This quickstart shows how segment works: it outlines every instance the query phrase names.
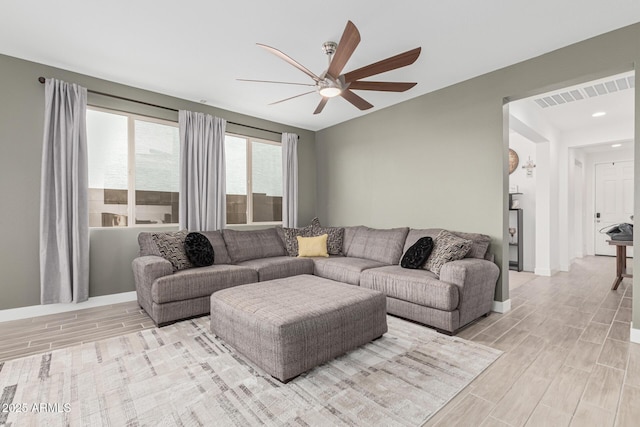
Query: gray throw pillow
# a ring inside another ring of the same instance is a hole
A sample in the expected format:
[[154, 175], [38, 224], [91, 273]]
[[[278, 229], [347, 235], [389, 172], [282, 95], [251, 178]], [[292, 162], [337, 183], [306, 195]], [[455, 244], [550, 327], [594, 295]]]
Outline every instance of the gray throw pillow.
[[284, 239], [285, 247], [289, 256], [294, 257], [298, 257], [298, 244], [297, 237], [314, 237], [313, 232], [312, 225], [302, 228], [282, 228]]
[[174, 232], [152, 233], [152, 238], [155, 242], [162, 257], [169, 261], [172, 265], [174, 273], [176, 271], [194, 267], [193, 266], [189, 259], [185, 250], [185, 242], [186, 236], [190, 233], [186, 230], [180, 230], [182, 231]]
[[434, 246], [432, 251], [423, 268], [432, 272], [438, 276], [442, 266], [448, 262], [463, 259], [470, 250], [473, 242], [470, 240], [463, 239], [451, 233], [446, 230], [442, 230], [436, 237], [434, 240]]
[[491, 237], [487, 235], [483, 234], [452, 231], [452, 233], [459, 237], [473, 242], [469, 253], [464, 257], [471, 258], [484, 259], [490, 245], [491, 241]]
[[313, 236], [320, 236], [324, 234], [328, 234], [327, 243], [327, 250], [328, 254], [333, 255], [339, 255], [342, 253], [344, 232], [344, 228], [334, 227], [322, 227], [318, 218], [317, 217], [312, 220], [311, 225], [313, 233]]

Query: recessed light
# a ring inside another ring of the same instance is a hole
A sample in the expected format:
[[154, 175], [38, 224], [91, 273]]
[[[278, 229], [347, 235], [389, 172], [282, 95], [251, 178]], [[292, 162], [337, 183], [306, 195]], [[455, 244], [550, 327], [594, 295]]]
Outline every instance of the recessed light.
[[607, 114], [605, 113], [607, 112], [604, 112], [600, 111], [602, 112], [597, 112], [592, 114], [592, 117], [601, 117]]
[[620, 147], [623, 145], [619, 143], [615, 144], [612, 144], [611, 147], [616, 148]]

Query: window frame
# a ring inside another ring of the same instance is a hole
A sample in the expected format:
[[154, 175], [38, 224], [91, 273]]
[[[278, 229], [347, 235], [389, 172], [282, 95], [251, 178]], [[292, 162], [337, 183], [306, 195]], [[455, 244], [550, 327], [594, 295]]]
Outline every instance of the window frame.
[[[282, 143], [277, 141], [270, 140], [232, 132], [225, 132], [225, 139], [227, 135], [245, 140], [246, 160], [246, 165], [247, 203], [247, 213], [246, 211], [247, 222], [243, 224], [226, 224], [233, 227], [237, 227], [263, 225], [275, 226], [282, 225], [282, 220], [278, 221], [267, 221], [259, 222], [253, 221], [253, 184], [252, 180], [253, 174], [253, 156], [251, 147], [251, 143], [255, 142], [278, 146], [279, 146], [282, 151]], [[284, 190], [284, 182], [282, 182], [283, 188]]]
[[164, 119], [118, 110], [91, 105], [87, 105], [87, 110], [97, 111], [122, 116], [127, 118], [127, 216], [134, 221], [127, 221], [127, 226], [123, 227], [106, 227], [102, 226], [96, 227], [88, 227], [91, 229], [113, 229], [146, 228], [153, 227], [170, 228], [179, 226], [179, 222], [174, 223], [150, 224], [135, 224], [135, 217], [136, 206], [135, 181], [135, 121], [137, 120], [175, 127], [179, 130], [179, 123], [175, 121]]

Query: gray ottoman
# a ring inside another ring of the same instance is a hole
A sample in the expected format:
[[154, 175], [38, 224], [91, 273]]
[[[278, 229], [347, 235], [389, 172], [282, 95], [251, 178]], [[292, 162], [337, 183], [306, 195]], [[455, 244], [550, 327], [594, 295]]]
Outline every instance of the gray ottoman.
[[309, 275], [301, 275], [234, 287], [215, 292], [211, 298], [211, 331], [272, 376], [285, 382], [312, 368], [371, 341], [387, 333], [386, 314], [386, 296], [380, 292]]

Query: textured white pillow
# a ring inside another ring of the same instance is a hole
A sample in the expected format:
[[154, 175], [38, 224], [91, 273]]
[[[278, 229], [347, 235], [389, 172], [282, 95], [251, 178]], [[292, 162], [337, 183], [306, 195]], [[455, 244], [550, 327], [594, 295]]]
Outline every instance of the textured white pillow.
[[446, 230], [442, 230], [436, 237], [434, 240], [434, 247], [423, 268], [432, 272], [438, 275], [442, 266], [448, 262], [463, 259], [470, 250], [473, 242], [470, 240], [463, 239], [453, 234]]
[[162, 257], [171, 262], [174, 272], [177, 271], [193, 267], [186, 253], [184, 243], [189, 232], [186, 230], [182, 230], [177, 232], [166, 232], [152, 233], [152, 238], [156, 244]]

